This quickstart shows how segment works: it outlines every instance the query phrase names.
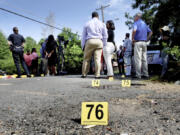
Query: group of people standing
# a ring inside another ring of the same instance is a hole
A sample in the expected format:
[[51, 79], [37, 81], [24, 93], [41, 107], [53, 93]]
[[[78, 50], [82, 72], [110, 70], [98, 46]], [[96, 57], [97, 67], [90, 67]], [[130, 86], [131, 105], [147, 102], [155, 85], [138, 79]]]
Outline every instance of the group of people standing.
[[[106, 25], [102, 22], [99, 20], [99, 16], [97, 12], [93, 12], [92, 15], [92, 20], [88, 21], [85, 26], [83, 30], [82, 39], [81, 45], [84, 52], [84, 57], [82, 69], [82, 78], [86, 78], [89, 71], [91, 58], [94, 54], [95, 68], [95, 77], [96, 79], [100, 78], [101, 64], [101, 59], [102, 51], [107, 68], [107, 77], [113, 77], [114, 75], [112, 61], [112, 57], [113, 53], [117, 51], [116, 46], [114, 41], [115, 33], [114, 35], [115, 26], [112, 20], [107, 21]], [[129, 33], [126, 34], [126, 38], [124, 42], [124, 46], [123, 47], [121, 46], [117, 54], [118, 54], [118, 61], [119, 65], [120, 72], [124, 73], [124, 66], [125, 64], [126, 74], [128, 76], [132, 75], [131, 74], [131, 70], [132, 52], [132, 48], [134, 48], [134, 52], [135, 74], [134, 78], [139, 79], [144, 78], [148, 78], [149, 76], [148, 72], [147, 55], [147, 41], [149, 41], [152, 35], [152, 32], [148, 26], [141, 18], [141, 14], [139, 13], [135, 15], [132, 36], [132, 40], [129, 39], [130, 35]]]
[[28, 49], [26, 54], [24, 54], [24, 59], [30, 73], [35, 74], [33, 75], [38, 75], [38, 59], [39, 57], [37, 53], [36, 48], [32, 48], [31, 53], [30, 50], [29, 51]]
[[[100, 78], [100, 74], [102, 67], [102, 53], [107, 67], [107, 77], [109, 78], [114, 76], [112, 61], [112, 57], [114, 53], [117, 53], [118, 63], [120, 74], [128, 76], [131, 76], [132, 60], [135, 70], [135, 74], [133, 77], [137, 79], [145, 78], [149, 78], [148, 70], [147, 55], [147, 41], [149, 41], [152, 35], [152, 31], [148, 26], [141, 18], [142, 15], [139, 13], [135, 15], [134, 20], [132, 35], [132, 40], [130, 40], [130, 34], [126, 32], [126, 36], [122, 47], [121, 45], [118, 51], [114, 40], [115, 36], [114, 32], [115, 28], [114, 22], [111, 20], [107, 21], [106, 25], [99, 20], [99, 16], [97, 12], [92, 12], [92, 19], [85, 24], [83, 31], [81, 45], [84, 55], [83, 63], [82, 68], [82, 78], [86, 78], [90, 69], [90, 64], [92, 56], [94, 56], [95, 70], [95, 78]], [[38, 59], [40, 58], [37, 53], [34, 47], [31, 52], [31, 54], [29, 49], [25, 55], [24, 52], [24, 46], [25, 40], [23, 36], [18, 33], [18, 28], [14, 26], [13, 33], [8, 38], [8, 43], [10, 47], [18, 75], [17, 78], [21, 78], [21, 73], [20, 62], [24, 70], [27, 75], [27, 77], [31, 77], [31, 73], [37, 74], [39, 70], [38, 69]], [[40, 50], [41, 56], [41, 73], [47, 74], [49, 68], [49, 75], [56, 75], [56, 65], [58, 62], [57, 50], [58, 45], [52, 34], [44, 41]], [[160, 45], [163, 47], [162, 54], [163, 67], [162, 70], [161, 76], [162, 78], [167, 70], [167, 68], [169, 57], [167, 53], [167, 48], [170, 43], [170, 30], [168, 26], [164, 26], [164, 27], [160, 29], [161, 36]], [[61, 49], [62, 47], [60, 44], [59, 46]], [[132, 59], [132, 55], [135, 57]], [[61, 40], [61, 38], [58, 39]]]
[[127, 77], [131, 76], [132, 60], [133, 62], [132, 57], [133, 53], [132, 50], [133, 52], [132, 47], [132, 41], [130, 39], [130, 34], [128, 33], [126, 33], [124, 42], [123, 46], [120, 46], [118, 51], [117, 52], [117, 58], [119, 70], [119, 74], [123, 77], [125, 76]]
[[[15, 65], [17, 70], [17, 74], [18, 74], [17, 78], [21, 78], [21, 73], [20, 62], [25, 72], [28, 78], [32, 76], [29, 74], [39, 75], [38, 63], [38, 59], [40, 58], [37, 53], [36, 48], [32, 48], [32, 51], [29, 50], [28, 49], [26, 54], [24, 54], [24, 46], [25, 40], [23, 36], [19, 34], [18, 28], [14, 26], [13, 30], [13, 34], [11, 34], [8, 38], [8, 43], [10, 47]], [[49, 74], [52, 75], [56, 75], [56, 71], [57, 55], [56, 53], [57, 43], [54, 38], [53, 35], [50, 35], [42, 45], [40, 52], [41, 54], [41, 73], [42, 73], [46, 75], [49, 68]]]

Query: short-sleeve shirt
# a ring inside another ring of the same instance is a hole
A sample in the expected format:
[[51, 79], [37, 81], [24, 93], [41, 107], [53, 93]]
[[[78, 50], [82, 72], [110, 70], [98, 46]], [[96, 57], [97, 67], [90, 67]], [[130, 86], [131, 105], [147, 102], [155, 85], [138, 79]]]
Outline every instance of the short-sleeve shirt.
[[123, 47], [124, 45], [125, 49], [124, 55], [127, 56], [132, 55], [132, 41], [128, 38], [126, 39], [125, 39]]
[[42, 45], [42, 47], [40, 49], [40, 53], [42, 58], [45, 58], [46, 45], [47, 42], [45, 41]]
[[31, 54], [32, 60], [36, 60], [38, 58], [38, 54], [35, 52], [34, 52]]
[[31, 66], [32, 60], [32, 56], [30, 55], [24, 54], [24, 59], [27, 65], [30, 66]]
[[25, 41], [24, 37], [22, 35], [18, 34], [12, 34], [8, 37], [8, 41], [11, 41], [14, 46], [22, 46], [22, 45]]
[[143, 20], [139, 19], [138, 21], [134, 22], [133, 26], [133, 30], [136, 30], [136, 34], [135, 35], [134, 40], [141, 41], [147, 41], [147, 36], [150, 31], [151, 33], [151, 29], [149, 27]]

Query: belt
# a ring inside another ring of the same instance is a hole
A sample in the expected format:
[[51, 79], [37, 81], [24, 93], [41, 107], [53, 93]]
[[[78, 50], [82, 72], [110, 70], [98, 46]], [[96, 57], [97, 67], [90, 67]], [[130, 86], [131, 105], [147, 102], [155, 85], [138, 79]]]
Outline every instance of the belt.
[[134, 42], [146, 42], [146, 40], [137, 40]]

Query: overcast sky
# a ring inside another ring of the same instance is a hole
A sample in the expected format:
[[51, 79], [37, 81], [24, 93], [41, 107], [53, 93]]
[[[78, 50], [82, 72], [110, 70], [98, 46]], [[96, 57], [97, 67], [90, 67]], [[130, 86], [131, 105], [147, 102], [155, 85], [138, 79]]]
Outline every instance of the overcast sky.
[[[104, 14], [105, 12], [105, 21], [109, 20], [113, 20], [118, 17], [119, 19], [118, 21], [114, 21], [116, 26], [115, 35], [116, 44], [118, 45], [122, 44], [122, 40], [123, 40], [126, 32], [131, 32], [125, 24], [126, 19], [124, 16], [125, 12], [129, 12], [132, 15], [136, 14], [139, 10], [134, 10], [130, 7], [134, 1], [132, 0], [0, 0], [0, 7], [3, 8], [14, 11], [21, 14], [25, 15], [38, 20], [45, 22], [45, 19], [51, 11], [55, 17], [55, 26], [62, 28], [63, 27], [67, 27], [71, 28], [73, 32], [78, 32], [81, 36], [83, 26], [91, 17], [91, 13], [102, 5], [106, 5], [110, 4], [111, 6], [105, 9]], [[42, 28], [45, 26], [14, 15], [0, 10], [0, 30], [7, 36], [12, 33], [12, 27], [17, 26], [21, 34], [25, 37], [30, 36], [38, 42], [42, 37]], [[62, 31], [56, 30], [54, 32], [54, 37]], [[100, 10], [99, 12], [100, 16], [101, 14]]]

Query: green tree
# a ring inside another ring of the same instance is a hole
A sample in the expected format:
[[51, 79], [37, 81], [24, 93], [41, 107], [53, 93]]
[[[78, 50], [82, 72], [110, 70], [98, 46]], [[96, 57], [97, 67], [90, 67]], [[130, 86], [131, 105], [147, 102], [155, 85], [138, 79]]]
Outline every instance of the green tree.
[[32, 37], [28, 37], [24, 40], [26, 40], [25, 45], [25, 46], [24, 50], [26, 54], [27, 50], [30, 50], [31, 52], [32, 48], [36, 48], [38, 54], [40, 57], [40, 51], [41, 45], [39, 43], [43, 41], [40, 40], [38, 44], [36, 42]]
[[65, 40], [69, 40], [69, 42], [66, 48], [64, 46], [65, 60], [65, 69], [70, 73], [79, 73], [81, 72], [81, 68], [83, 59], [83, 51], [82, 51], [80, 43], [81, 43], [79, 35], [76, 33], [74, 33], [70, 30], [72, 29], [67, 28], [63, 28], [63, 31], [58, 35], [63, 36]]
[[0, 32], [0, 59], [2, 60], [3, 59], [7, 59], [5, 58], [9, 57], [10, 53], [8, 44], [6, 39], [2, 32]]
[[28, 50], [30, 50], [31, 52], [32, 48], [36, 48], [37, 46], [36, 42], [32, 37], [28, 37], [24, 40], [26, 40], [25, 45], [25, 49], [24, 47], [25, 52]]
[[[132, 4], [132, 8], [134, 9], [138, 8], [142, 11], [143, 15], [142, 17], [149, 26], [150, 24], [150, 26], [153, 31], [153, 37], [152, 42], [156, 42], [159, 36], [159, 28], [163, 27], [165, 25], [169, 25], [171, 28], [173, 32], [172, 34], [173, 42], [174, 45], [180, 45], [180, 39], [179, 41], [180, 35], [180, 15], [179, 17], [180, 11], [180, 1], [178, 0], [132, 0], [135, 2]], [[126, 25], [128, 25], [130, 29], [131, 27], [133, 22], [132, 18], [133, 19], [129, 14], [130, 13], [125, 13], [125, 17], [127, 18]]]
[[0, 33], [0, 69], [6, 72], [7, 73], [11, 74], [15, 72], [16, 71], [12, 57], [12, 55], [9, 49], [9, 48], [6, 37], [4, 35], [1, 31]]

